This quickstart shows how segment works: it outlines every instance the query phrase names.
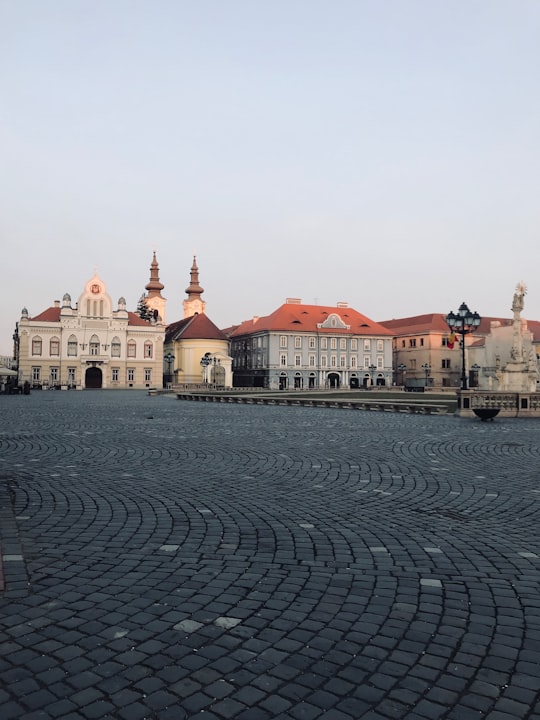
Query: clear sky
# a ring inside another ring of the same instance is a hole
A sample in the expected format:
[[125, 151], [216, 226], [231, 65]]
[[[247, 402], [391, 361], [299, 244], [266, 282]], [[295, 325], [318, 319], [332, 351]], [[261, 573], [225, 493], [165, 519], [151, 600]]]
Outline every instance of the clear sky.
[[540, 320], [540, 2], [534, 0], [35, 0], [0, 0], [0, 215], [2, 306], [0, 317], [0, 354], [11, 353], [11, 335], [24, 305], [33, 316], [69, 292], [75, 301], [96, 267], [115, 302], [122, 294], [133, 311], [148, 279], [153, 248], [157, 250], [169, 322], [180, 319], [194, 251], [197, 257], [208, 315], [220, 328], [275, 310], [288, 296], [328, 306], [343, 300], [375, 320], [456, 309], [463, 300], [482, 315], [509, 317], [514, 287], [521, 280], [529, 286], [523, 317]]

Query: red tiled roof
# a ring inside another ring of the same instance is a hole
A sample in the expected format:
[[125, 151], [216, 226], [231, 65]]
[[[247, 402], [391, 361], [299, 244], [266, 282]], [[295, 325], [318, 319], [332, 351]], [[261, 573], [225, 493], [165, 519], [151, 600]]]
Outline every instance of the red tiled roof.
[[199, 313], [171, 324], [166, 327], [165, 342], [169, 342], [184, 339], [200, 339], [227, 340], [227, 336], [203, 313]]
[[[389, 320], [380, 322], [382, 325], [392, 331], [395, 336], [415, 334], [426, 334], [432, 332], [436, 332], [449, 333], [450, 331], [445, 319], [447, 314], [434, 313]], [[489, 334], [492, 322], [497, 321], [502, 325], [511, 324], [512, 320], [490, 317], [482, 317], [478, 329], [474, 331], [474, 334]]]
[[257, 332], [281, 331], [298, 332], [308, 332], [312, 333], [321, 331], [320, 324], [324, 323], [328, 316], [334, 314], [338, 315], [349, 328], [335, 327], [324, 327], [323, 332], [334, 332], [338, 334], [390, 336], [392, 333], [386, 328], [350, 307], [339, 307], [285, 303], [268, 316], [251, 319], [243, 322], [229, 333], [231, 337], [236, 337]]
[[151, 323], [148, 321], [143, 319], [136, 313], [128, 311], [128, 325], [135, 326], [149, 326]]
[[36, 316], [31, 318], [32, 321], [45, 322], [59, 322], [60, 318], [60, 314], [61, 310], [60, 307], [53, 306], [48, 308]]
[[[36, 316], [31, 318], [32, 321], [45, 322], [59, 322], [60, 318], [61, 308], [54, 306], [48, 308]], [[136, 313], [132, 312], [128, 312], [128, 325], [133, 326], [147, 326], [150, 324], [148, 321], [144, 320]]]

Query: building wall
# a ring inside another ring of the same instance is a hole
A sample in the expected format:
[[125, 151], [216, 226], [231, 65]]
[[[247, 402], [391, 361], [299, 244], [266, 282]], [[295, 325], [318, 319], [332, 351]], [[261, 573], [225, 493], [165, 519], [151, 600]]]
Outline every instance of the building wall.
[[263, 386], [272, 389], [322, 389], [331, 386], [347, 387], [377, 384], [392, 385], [392, 341], [390, 337], [376, 337], [356, 336], [345, 333], [326, 333], [322, 329], [320, 333], [307, 333], [283, 331], [275, 332], [265, 332], [233, 338], [232, 349], [235, 385]]
[[[170, 351], [174, 356], [171, 366], [174, 384], [191, 384], [212, 383], [216, 373], [208, 366], [201, 365], [201, 360], [208, 353], [212, 365], [217, 364], [224, 369], [223, 383], [225, 387], [232, 387], [232, 361], [228, 353], [228, 340], [194, 338], [192, 339], [181, 339], [166, 345], [164, 352], [166, 356]], [[165, 361], [164, 373], [168, 375], [169, 365]]]
[[[117, 310], [113, 310], [103, 282], [95, 275], [87, 286], [101, 289], [83, 293], [74, 309], [70, 297], [65, 295], [61, 309], [58, 303], [40, 316], [46, 319], [32, 319], [24, 312], [17, 326], [19, 383], [27, 381], [34, 387], [70, 387], [81, 389], [95, 385], [97, 375], [101, 388], [135, 388], [162, 387], [164, 326], [156, 324], [130, 324], [124, 301], [120, 299]], [[96, 317], [88, 314], [96, 311]], [[94, 299], [98, 303], [94, 309]]]

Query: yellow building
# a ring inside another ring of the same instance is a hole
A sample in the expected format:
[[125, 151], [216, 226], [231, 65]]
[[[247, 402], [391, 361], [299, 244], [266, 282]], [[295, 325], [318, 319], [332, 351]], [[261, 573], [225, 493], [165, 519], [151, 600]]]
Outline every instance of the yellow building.
[[190, 274], [190, 285], [186, 289], [187, 297], [183, 303], [184, 315], [182, 319], [167, 326], [165, 339], [164, 360], [164, 371], [167, 384], [180, 385], [193, 385], [227, 387], [232, 387], [232, 359], [229, 354], [229, 339], [206, 315], [206, 303], [202, 298], [203, 289], [199, 283], [198, 267], [194, 256]]

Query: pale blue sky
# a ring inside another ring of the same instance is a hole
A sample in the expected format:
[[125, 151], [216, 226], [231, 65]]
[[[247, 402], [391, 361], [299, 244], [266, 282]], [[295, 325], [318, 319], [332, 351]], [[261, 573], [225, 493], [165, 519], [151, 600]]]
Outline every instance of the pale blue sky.
[[133, 311], [148, 279], [153, 247], [157, 248], [169, 322], [180, 318], [194, 250], [197, 254], [208, 314], [220, 328], [272, 311], [290, 296], [327, 305], [343, 300], [375, 320], [456, 309], [463, 300], [482, 315], [509, 316], [515, 284], [522, 279], [528, 286], [524, 317], [540, 320], [540, 2], [536, 0], [189, 0], [0, 0], [0, 235], [5, 259], [2, 263], [3, 300], [0, 321], [0, 355], [11, 352], [11, 335], [24, 305], [35, 315], [68, 292], [76, 299], [96, 265], [114, 301], [123, 294]]

